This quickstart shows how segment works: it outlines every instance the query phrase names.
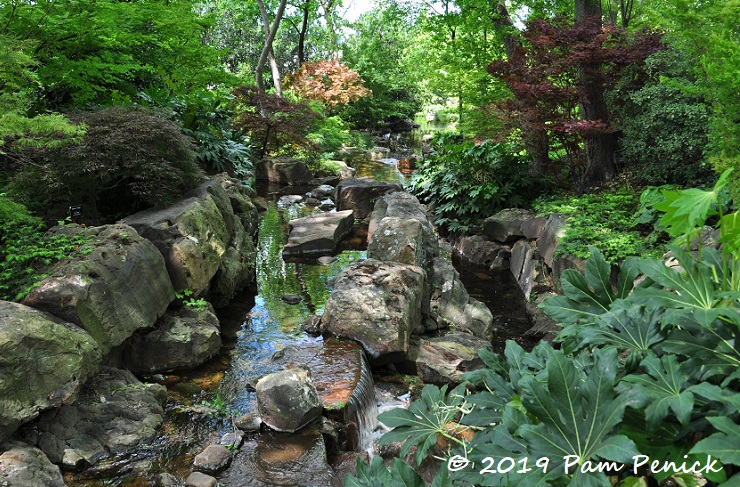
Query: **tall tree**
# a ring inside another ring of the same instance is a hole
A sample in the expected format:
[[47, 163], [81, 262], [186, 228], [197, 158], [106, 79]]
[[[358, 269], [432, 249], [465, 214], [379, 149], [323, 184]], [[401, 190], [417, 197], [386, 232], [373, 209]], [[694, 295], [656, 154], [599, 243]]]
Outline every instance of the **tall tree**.
[[[273, 46], [271, 44], [268, 51], [268, 57], [271, 69], [272, 77], [277, 96], [282, 97], [281, 78], [274, 52]], [[263, 26], [266, 38], [270, 36], [270, 23], [269, 16], [265, 7], [263, 0], [258, 0], [258, 5], [260, 9], [260, 13], [262, 18]]]
[[[277, 9], [273, 23], [266, 35], [264, 46], [256, 67], [256, 81], [258, 90], [260, 94], [265, 94], [264, 79], [263, 75], [264, 67], [270, 52], [284, 12], [287, 0], [281, 0]], [[260, 7], [260, 11], [266, 12], [263, 0], [257, 0]]]

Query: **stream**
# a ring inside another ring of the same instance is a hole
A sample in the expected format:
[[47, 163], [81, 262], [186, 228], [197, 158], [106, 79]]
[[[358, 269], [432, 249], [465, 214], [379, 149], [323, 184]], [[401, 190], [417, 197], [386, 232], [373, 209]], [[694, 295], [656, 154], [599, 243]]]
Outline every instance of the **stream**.
[[[216, 357], [196, 370], [154, 376], [143, 379], [167, 385], [168, 391], [165, 421], [159, 437], [150, 445], [141, 449], [125, 462], [102, 466], [77, 474], [65, 473], [67, 485], [88, 487], [109, 486], [132, 487], [163, 484], [162, 479], [167, 474], [181, 484], [191, 471], [194, 457], [207, 446], [234, 430], [233, 421], [240, 416], [257, 413], [257, 401], [253, 387], [260, 377], [285, 368], [284, 356], [302, 355], [300, 360], [310, 363], [313, 375], [323, 366], [332, 377], [326, 382], [316, 381], [324, 402], [335, 393], [339, 404], [347, 399], [339, 396], [343, 382], [364, 381], [367, 404], [354, 406], [358, 411], [356, 439], [363, 449], [372, 449], [372, 443], [382, 432], [376, 424], [377, 408], [386, 409], [407, 406], [409, 399], [408, 383], [388, 379], [387, 372], [379, 372], [372, 387], [372, 379], [342, 376], [357, 373], [342, 360], [359, 354], [357, 344], [307, 334], [301, 325], [313, 315], [321, 315], [330, 293], [328, 283], [352, 262], [366, 258], [361, 226], [357, 236], [348, 238], [332, 263], [322, 265], [315, 259], [284, 260], [282, 254], [288, 220], [321, 211], [267, 190], [259, 190], [267, 202], [267, 210], [262, 213], [258, 237], [255, 285], [238, 295], [229, 306], [219, 311], [223, 344], [221, 351]], [[230, 468], [218, 476], [223, 485], [291, 485], [291, 472], [272, 470], [264, 459], [277, 459], [279, 465], [293, 465], [298, 476], [316, 475], [317, 486], [321, 483], [321, 472], [314, 472], [314, 466], [291, 462], [291, 449], [310, 459], [318, 439], [308, 434], [288, 435], [262, 432], [256, 439], [250, 434]], [[514, 338], [528, 348], [522, 335], [530, 326], [524, 310], [524, 299], [510, 274], [463, 267], [456, 263], [469, 294], [488, 305], [501, 329], [495, 340], [496, 351], [502, 351], [505, 340]], [[358, 177], [367, 176], [390, 182], [403, 182], [404, 177], [391, 161], [376, 161], [353, 162]], [[297, 305], [286, 302], [286, 296], [301, 297]], [[302, 195], [312, 188], [294, 188]]]

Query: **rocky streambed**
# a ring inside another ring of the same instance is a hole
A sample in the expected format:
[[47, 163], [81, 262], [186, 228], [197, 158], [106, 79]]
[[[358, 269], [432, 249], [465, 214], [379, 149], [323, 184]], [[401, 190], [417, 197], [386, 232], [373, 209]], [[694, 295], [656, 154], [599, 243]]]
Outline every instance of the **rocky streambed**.
[[[537, 275], [537, 243], [520, 230], [528, 215], [507, 226], [506, 234], [440, 244], [422, 205], [396, 182], [358, 176], [347, 166], [340, 181], [314, 181], [307, 189], [297, 187], [308, 176], [295, 161], [269, 161], [265, 173], [287, 190], [256, 203], [262, 210], [258, 221], [254, 203], [227, 177], [209, 183], [163, 213], [145, 212], [104, 230], [87, 230], [102, 242], [92, 246], [102, 265], [74, 262], [61, 265], [26, 304], [25, 313], [46, 313], [40, 334], [60, 337], [49, 341], [64, 345], [60, 352], [32, 345], [35, 363], [12, 357], [1, 363], [5, 385], [32, 384], [31, 393], [2, 400], [0, 480], [8, 485], [212, 485], [216, 478], [221, 485], [341, 485], [341, 478], [365, 452], [373, 432], [376, 403], [403, 405], [408, 399], [408, 383], [395, 384], [406, 373], [432, 383], [455, 382], [464, 371], [481, 366], [475, 351], [480, 348], [498, 349], [506, 338], [521, 338], [529, 325], [524, 294], [543, 291], [546, 283]], [[272, 391], [283, 391], [280, 374], [291, 369], [303, 387], [287, 394], [269, 393], [262, 378], [276, 376]], [[292, 426], [271, 415], [269, 404], [276, 404], [302, 419]], [[78, 359], [62, 366], [46, 357], [69, 356], [71, 348]], [[518, 270], [507, 282], [496, 283], [511, 261]], [[378, 162], [384, 174], [399, 177], [393, 164]], [[285, 403], [283, 396], [314, 397], [299, 404]], [[6, 346], [19, 348], [31, 339], [18, 336]], [[5, 317], [1, 338], [13, 336], [6, 323], [18, 323]], [[295, 229], [323, 227], [309, 238]], [[56, 370], [60, 378], [44, 382], [45, 370]], [[373, 386], [371, 367], [384, 382]], [[317, 216], [324, 218], [321, 225], [305, 225]], [[449, 257], [453, 253], [461, 257], [455, 269]], [[192, 298], [176, 298], [186, 289]], [[216, 311], [200, 297], [218, 306]]]

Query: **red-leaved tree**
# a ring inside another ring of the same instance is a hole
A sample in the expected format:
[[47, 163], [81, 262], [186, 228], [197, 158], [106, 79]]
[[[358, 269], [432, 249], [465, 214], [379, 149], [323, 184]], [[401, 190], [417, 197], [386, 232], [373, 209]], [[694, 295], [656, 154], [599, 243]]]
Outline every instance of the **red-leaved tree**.
[[624, 67], [641, 62], [650, 54], [660, 48], [660, 35], [644, 33], [633, 35], [613, 25], [601, 25], [600, 19], [591, 17], [572, 24], [561, 19], [531, 21], [522, 33], [522, 39], [514, 48], [507, 60], [496, 60], [487, 67], [489, 73], [503, 80], [515, 96], [497, 105], [509, 129], [519, 129], [527, 133], [544, 131], [549, 139], [548, 145], [565, 153], [558, 162], [546, 161], [550, 165], [539, 169], [554, 174], [566, 173], [570, 179], [575, 175], [579, 177], [581, 185], [611, 179], [618, 170], [616, 135], [618, 128], [614, 125], [604, 99], [604, 93], [616, 84]]
[[234, 122], [235, 127], [249, 134], [252, 140], [261, 144], [260, 158], [264, 157], [270, 148], [274, 151], [288, 147], [312, 150], [318, 150], [307, 137], [321, 116], [305, 103], [294, 103], [284, 98], [271, 94], [264, 94], [255, 86], [242, 86], [233, 90], [237, 107]]
[[301, 98], [319, 101], [325, 104], [330, 110], [339, 105], [344, 105], [370, 95], [372, 91], [364, 87], [363, 82], [359, 74], [341, 63], [336, 59], [305, 63], [292, 75], [286, 78], [286, 86], [290, 87]]

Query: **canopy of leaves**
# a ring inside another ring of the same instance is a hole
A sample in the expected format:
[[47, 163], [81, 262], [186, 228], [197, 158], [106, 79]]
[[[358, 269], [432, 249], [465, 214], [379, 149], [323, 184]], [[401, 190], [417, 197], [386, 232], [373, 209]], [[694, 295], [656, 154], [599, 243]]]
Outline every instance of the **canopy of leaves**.
[[[87, 125], [88, 129], [82, 143], [41, 151], [30, 151], [28, 155], [34, 161], [15, 176], [13, 190], [25, 195], [26, 199], [42, 207], [56, 205], [64, 210], [71, 205], [85, 203], [88, 220], [96, 224], [101, 213], [108, 218], [118, 218], [147, 207], [167, 205], [185, 192], [197, 185], [200, 180], [201, 170], [195, 162], [191, 139], [183, 134], [179, 126], [168, 118], [166, 113], [155, 109], [139, 108], [113, 107], [94, 111], [70, 113], [70, 120]], [[48, 188], [45, 192], [38, 192], [39, 187]]]
[[328, 108], [333, 108], [339, 105], [344, 105], [372, 95], [371, 91], [364, 87], [362, 80], [355, 71], [340, 63], [338, 59], [332, 59], [306, 63], [300, 67], [298, 71], [286, 79], [286, 87], [292, 89], [299, 97], [324, 103]]

